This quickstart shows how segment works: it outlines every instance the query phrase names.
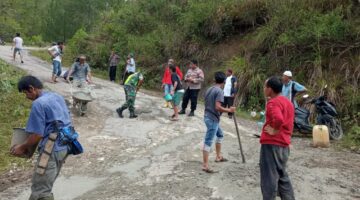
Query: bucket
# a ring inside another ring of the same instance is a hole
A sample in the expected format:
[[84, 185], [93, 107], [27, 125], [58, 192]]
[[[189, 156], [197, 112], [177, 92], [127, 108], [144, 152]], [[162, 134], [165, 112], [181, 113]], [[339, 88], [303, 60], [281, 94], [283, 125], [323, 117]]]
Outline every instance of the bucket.
[[164, 99], [167, 101], [172, 101], [172, 96], [169, 94], [168, 94], [164, 96]]
[[[13, 133], [11, 143], [10, 149], [11, 148], [15, 145], [23, 144], [27, 139], [30, 135], [27, 133], [26, 133], [24, 128], [13, 128]], [[28, 149], [24, 156], [28, 158], [30, 158], [33, 154], [35, 151], [37, 146], [35, 146], [31, 149]]]

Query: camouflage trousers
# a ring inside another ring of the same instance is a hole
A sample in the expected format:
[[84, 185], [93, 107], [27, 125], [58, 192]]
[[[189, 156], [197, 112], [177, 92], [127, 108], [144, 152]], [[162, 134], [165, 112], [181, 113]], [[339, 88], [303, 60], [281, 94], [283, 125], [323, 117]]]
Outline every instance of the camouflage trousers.
[[136, 96], [136, 90], [133, 86], [125, 85], [124, 88], [125, 93], [126, 97], [126, 101], [121, 107], [122, 110], [129, 109], [129, 110], [132, 114], [135, 110], [135, 106], [134, 108]]

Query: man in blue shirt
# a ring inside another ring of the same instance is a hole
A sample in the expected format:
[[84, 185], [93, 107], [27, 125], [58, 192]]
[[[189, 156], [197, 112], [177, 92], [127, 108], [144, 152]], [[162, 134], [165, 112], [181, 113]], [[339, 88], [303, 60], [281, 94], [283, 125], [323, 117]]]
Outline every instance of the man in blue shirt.
[[80, 55], [79, 58], [79, 62], [74, 62], [72, 66], [67, 77], [68, 82], [70, 80], [70, 76], [73, 76], [73, 80], [77, 82], [82, 83], [87, 81], [91, 83], [92, 81], [91, 71], [90, 67], [86, 61], [86, 56], [82, 55]]
[[303, 93], [307, 91], [307, 89], [302, 85], [292, 80], [292, 72], [290, 71], [286, 71], [283, 73], [282, 80], [283, 84], [282, 91], [282, 96], [284, 96], [288, 98], [293, 104], [296, 109], [298, 106], [295, 98], [297, 94]]
[[[24, 156], [30, 148], [39, 144], [38, 148], [40, 155], [32, 179], [31, 193], [30, 200], [44, 199], [53, 199], [52, 188], [54, 183], [67, 156], [68, 148], [66, 145], [62, 145], [59, 141], [59, 136], [55, 141], [53, 149], [44, 174], [40, 174], [36, 172], [40, 159], [42, 153], [43, 155], [44, 148], [49, 138], [49, 134], [56, 132], [57, 128], [62, 128], [62, 127], [71, 126], [71, 121], [69, 112], [63, 97], [55, 93], [43, 91], [43, 86], [40, 80], [33, 76], [26, 76], [21, 78], [18, 84], [18, 91], [25, 93], [26, 97], [32, 101], [33, 101], [30, 114], [25, 131], [30, 135], [26, 141], [23, 144], [17, 145], [11, 148], [11, 154], [18, 156]], [[57, 127], [54, 122], [57, 122]]]

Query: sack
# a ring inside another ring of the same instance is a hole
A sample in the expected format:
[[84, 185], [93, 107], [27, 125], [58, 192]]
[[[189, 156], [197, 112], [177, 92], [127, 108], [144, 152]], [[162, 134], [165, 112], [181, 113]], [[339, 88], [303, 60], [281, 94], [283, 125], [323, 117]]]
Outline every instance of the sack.
[[78, 138], [78, 134], [75, 130], [74, 127], [70, 126], [71, 127], [65, 127], [59, 130], [59, 140], [61, 144], [69, 146], [68, 147], [68, 153], [73, 155], [77, 155], [83, 153], [83, 149], [82, 146], [77, 139]]

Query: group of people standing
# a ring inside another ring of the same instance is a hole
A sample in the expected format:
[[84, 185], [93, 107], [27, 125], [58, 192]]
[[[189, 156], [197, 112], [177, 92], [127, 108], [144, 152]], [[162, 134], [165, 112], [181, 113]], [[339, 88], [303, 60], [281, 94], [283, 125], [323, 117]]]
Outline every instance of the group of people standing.
[[[109, 79], [111, 82], [115, 82], [116, 80], [116, 74], [117, 68], [120, 62], [121, 57], [113, 50], [112, 49], [110, 56], [108, 60], [109, 64]], [[124, 72], [121, 78], [122, 78], [122, 82], [119, 83], [124, 84], [129, 76], [134, 73], [136, 72], [136, 65], [133, 53], [129, 53], [126, 60], [126, 64]]]
[[[190, 109], [188, 116], [191, 117], [195, 116], [195, 111], [197, 107], [199, 93], [201, 89], [202, 84], [204, 81], [204, 74], [203, 69], [199, 68], [197, 60], [191, 60], [189, 63], [189, 68], [184, 77], [182, 72], [179, 67], [175, 65], [174, 59], [169, 59], [166, 67], [164, 73], [162, 81], [162, 87], [164, 90], [164, 97], [171, 95], [173, 96], [173, 101], [165, 100], [165, 104], [164, 107], [174, 108], [174, 113], [171, 117], [171, 120], [178, 121], [178, 114], [182, 115], [186, 114], [186, 110], [190, 101], [191, 102]], [[228, 108], [233, 105], [237, 86], [237, 80], [233, 73], [232, 69], [228, 69], [226, 72], [226, 79], [225, 86], [223, 90], [225, 98], [223, 106]], [[181, 109], [180, 112], [178, 107], [180, 104], [181, 98], [182, 100]], [[229, 117], [231, 118], [233, 114], [229, 113]]]
[[[282, 199], [295, 199], [293, 189], [285, 167], [288, 159], [294, 120], [294, 108], [296, 104], [295, 97], [297, 92], [307, 91], [305, 87], [292, 80], [292, 75], [291, 71], [284, 71], [282, 79], [274, 76], [267, 79], [264, 84], [264, 92], [266, 100], [266, 121], [263, 127], [260, 139], [261, 146], [260, 157], [260, 169], [261, 189], [264, 199], [275, 199], [278, 194]], [[26, 76], [21, 79], [18, 84], [19, 91], [24, 93], [33, 103], [26, 129], [32, 135], [25, 143], [11, 148], [11, 154], [19, 156], [24, 155], [29, 148], [40, 143], [40, 155], [46, 143], [49, 139], [49, 134], [55, 129], [47, 121], [59, 121], [61, 126], [71, 126], [72, 122], [64, 100], [61, 96], [53, 93], [44, 92], [42, 83], [36, 78], [31, 76]], [[209, 167], [209, 155], [215, 139], [215, 162], [224, 162], [229, 161], [221, 154], [221, 147], [224, 135], [220, 125], [220, 118], [222, 113], [228, 113], [228, 117], [231, 118], [237, 109], [233, 106], [237, 90], [237, 79], [233, 74], [232, 69], [227, 69], [226, 73], [217, 71], [214, 75], [214, 84], [207, 89], [204, 98], [205, 102], [204, 123], [207, 129], [205, 135], [202, 149], [203, 157], [202, 171], [213, 174], [214, 170]], [[169, 120], [175, 121], [179, 120], [179, 115], [185, 114], [190, 100], [191, 103], [189, 117], [193, 117], [197, 108], [198, 98], [204, 79], [204, 72], [198, 65], [198, 60], [190, 60], [188, 72], [184, 75], [173, 59], [169, 59], [165, 68], [162, 83], [165, 97], [170, 95], [171, 99], [166, 99], [165, 107], [170, 107], [175, 111]], [[46, 169], [45, 175], [33, 174], [31, 199], [52, 198], [52, 186], [67, 155], [66, 147], [56, 144], [48, 162], [55, 167]], [[136, 95], [145, 80], [141, 72], [136, 72], [136, 66], [133, 54], [127, 55], [126, 67], [123, 77], [123, 81], [126, 100], [124, 104], [116, 110], [120, 118], [124, 118], [123, 111], [129, 109], [131, 118], [137, 118], [134, 108]], [[66, 77], [67, 81], [71, 76], [78, 80], [91, 82], [91, 68], [86, 62], [86, 56], [79, 56], [68, 72]], [[56, 83], [58, 78], [61, 74], [61, 63], [64, 45], [61, 41], [47, 49], [53, 60], [52, 82]], [[109, 79], [114, 82], [116, 78], [116, 69], [119, 63], [120, 57], [113, 51], [109, 59]], [[18, 45], [23, 42], [19, 39], [14, 40], [14, 56], [22, 47]], [[43, 113], [39, 111], [46, 108]]]

